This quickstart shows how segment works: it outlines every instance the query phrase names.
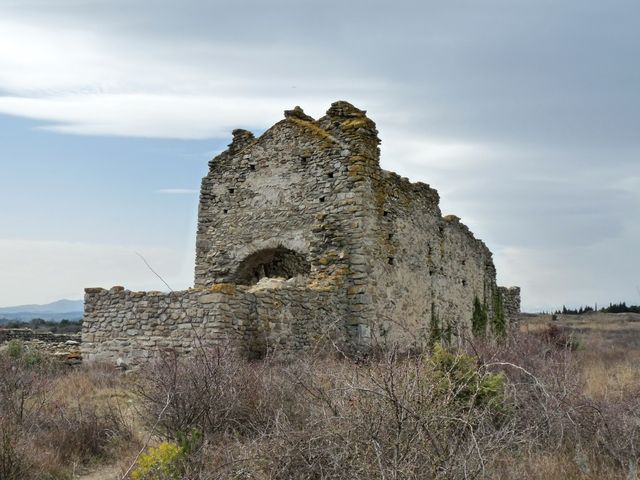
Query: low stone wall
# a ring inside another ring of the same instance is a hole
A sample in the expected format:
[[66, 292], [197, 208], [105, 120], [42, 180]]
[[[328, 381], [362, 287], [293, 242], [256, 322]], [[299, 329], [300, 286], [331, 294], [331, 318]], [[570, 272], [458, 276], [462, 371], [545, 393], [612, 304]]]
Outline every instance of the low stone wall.
[[82, 351], [84, 360], [122, 361], [131, 365], [138, 364], [152, 357], [161, 350], [172, 350], [182, 354], [191, 352], [195, 349], [222, 346], [241, 351], [249, 356], [260, 356], [272, 350], [291, 351], [308, 349], [325, 336], [339, 334], [346, 311], [333, 292], [326, 292], [297, 285], [292, 281], [270, 279], [251, 287], [228, 284], [219, 284], [209, 287], [168, 293], [160, 292], [133, 292], [117, 286], [109, 290], [99, 288], [85, 290], [85, 313], [82, 336]]
[[24, 341], [37, 340], [48, 343], [63, 343], [70, 340], [79, 342], [81, 339], [81, 334], [56, 334], [48, 332], [39, 332], [26, 328], [22, 329], [12, 328], [0, 328], [0, 344], [13, 340], [20, 340]]

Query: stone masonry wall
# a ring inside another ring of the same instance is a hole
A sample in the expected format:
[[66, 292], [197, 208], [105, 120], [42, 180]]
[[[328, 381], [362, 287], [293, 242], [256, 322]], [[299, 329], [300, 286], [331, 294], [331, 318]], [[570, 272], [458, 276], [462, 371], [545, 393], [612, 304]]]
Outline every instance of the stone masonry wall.
[[376, 309], [374, 317], [377, 327], [376, 334], [380, 340], [419, 346], [429, 340], [431, 327], [435, 322], [443, 331], [450, 331], [452, 340], [469, 334], [475, 296], [490, 307], [492, 295], [496, 288], [494, 268], [490, 251], [454, 216], [442, 217], [439, 207], [439, 197], [436, 191], [425, 184], [413, 183], [393, 173], [380, 170], [379, 174], [374, 175], [372, 185], [374, 201], [372, 235], [374, 242], [371, 249], [371, 297]]
[[520, 312], [521, 299], [520, 296], [520, 287], [498, 287], [501, 295], [504, 312], [507, 322], [514, 322], [518, 319]]
[[[120, 287], [110, 289], [90, 288], [85, 290], [85, 311], [82, 350], [85, 360], [121, 361], [129, 365], [135, 365], [153, 357], [158, 351], [171, 350], [183, 354], [202, 348], [221, 347], [233, 349], [251, 357], [262, 356], [272, 351], [296, 351], [311, 349], [322, 340], [329, 337], [341, 340], [342, 329], [336, 327], [344, 323], [345, 310], [330, 291], [311, 290], [292, 281], [266, 279], [252, 287], [229, 284], [218, 284], [212, 287], [167, 293], [161, 292], [133, 292]], [[327, 318], [334, 318], [334, 322], [326, 322]]]

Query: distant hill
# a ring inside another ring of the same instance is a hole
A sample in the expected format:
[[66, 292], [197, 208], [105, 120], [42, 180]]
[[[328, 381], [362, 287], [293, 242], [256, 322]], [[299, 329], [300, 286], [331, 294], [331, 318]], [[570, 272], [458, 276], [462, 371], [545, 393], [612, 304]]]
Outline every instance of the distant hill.
[[40, 305], [36, 304], [15, 306], [11, 307], [0, 307], [0, 324], [3, 320], [17, 320], [28, 321], [35, 318], [57, 321], [65, 319], [72, 320], [78, 320], [83, 318], [83, 300], [71, 300], [63, 299], [48, 304]]

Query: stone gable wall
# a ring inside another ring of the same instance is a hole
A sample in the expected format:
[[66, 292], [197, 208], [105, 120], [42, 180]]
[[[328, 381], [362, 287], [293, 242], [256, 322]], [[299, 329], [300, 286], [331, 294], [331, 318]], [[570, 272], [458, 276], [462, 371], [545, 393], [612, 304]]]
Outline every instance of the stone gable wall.
[[288, 119], [278, 123], [257, 140], [243, 132], [235, 131], [235, 139], [228, 150], [211, 161], [209, 174], [203, 179], [200, 202], [195, 279], [195, 286], [206, 286], [222, 282], [233, 282], [240, 263], [246, 258], [259, 251], [281, 247], [300, 253], [310, 262], [313, 277], [330, 268], [338, 269], [347, 265], [345, 256], [353, 237], [341, 233], [347, 231], [349, 215], [353, 213], [354, 195], [349, 183], [343, 147], [313, 122], [291, 113]]

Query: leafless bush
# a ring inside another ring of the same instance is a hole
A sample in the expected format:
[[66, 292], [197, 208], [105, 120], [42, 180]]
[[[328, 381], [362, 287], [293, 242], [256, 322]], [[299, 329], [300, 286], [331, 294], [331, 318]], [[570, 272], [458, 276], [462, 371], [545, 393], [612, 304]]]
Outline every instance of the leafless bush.
[[[188, 432], [195, 428], [209, 434], [232, 432], [243, 434], [257, 433], [269, 430], [271, 424], [278, 421], [278, 415], [284, 412], [276, 410], [289, 406], [294, 410], [298, 408], [293, 404], [294, 397], [289, 384], [277, 375], [277, 369], [265, 362], [247, 362], [226, 349], [197, 353], [189, 358], [178, 358], [175, 353], [165, 353], [139, 377], [143, 380], [138, 384], [138, 391], [147, 419], [152, 426], [159, 417], [158, 432], [171, 439], [180, 433]], [[295, 411], [285, 413], [295, 415]]]
[[541, 454], [564, 457], [578, 475], [597, 474], [610, 478], [629, 478], [640, 458], [640, 386], [631, 389], [622, 396], [597, 401], [585, 395], [585, 387], [580, 356], [566, 343], [557, 341], [557, 335], [543, 336], [513, 332], [508, 341], [497, 345], [490, 342], [471, 344], [470, 348], [477, 356], [483, 368], [503, 372], [509, 380], [509, 399], [514, 409], [514, 434], [511, 440], [510, 450], [520, 455], [536, 457]]
[[41, 363], [31, 365], [22, 357], [14, 358], [3, 352], [0, 356], [0, 402], [0, 411], [3, 417], [7, 418], [16, 423], [20, 423], [27, 417], [38, 411], [43, 401], [44, 395], [51, 383], [51, 379], [58, 373], [58, 365], [45, 361]]
[[106, 458], [116, 442], [128, 442], [132, 437], [130, 425], [123, 416], [121, 411], [113, 405], [101, 410], [94, 405], [77, 403], [76, 404], [54, 405], [41, 415], [38, 424], [38, 442], [48, 444], [55, 445], [55, 454], [62, 464], [85, 463]]
[[[319, 352], [250, 362], [226, 350], [200, 351], [187, 358], [168, 353], [133, 376], [143, 420], [182, 450], [176, 469], [183, 479], [396, 479], [635, 478], [640, 451], [640, 389], [630, 363], [619, 350], [598, 352], [607, 345], [589, 342], [589, 349], [575, 351], [555, 335], [533, 335], [514, 332], [504, 341], [468, 341], [464, 352], [449, 352], [438, 347], [432, 352], [403, 353], [390, 349], [356, 359]], [[0, 479], [67, 478], [73, 465], [116, 458], [122, 450], [117, 445], [136, 443], [121, 401], [130, 395], [123, 386], [124, 378], [110, 367], [98, 365], [71, 370], [36, 356], [0, 355]], [[626, 383], [618, 383], [614, 394], [592, 395], [585, 382], [597, 377], [584, 371], [596, 364], [606, 372], [615, 367]]]
[[118, 445], [132, 441], [131, 427], [116, 403], [111, 403], [108, 398], [96, 398], [95, 394], [108, 385], [114, 386], [118, 381], [113, 372], [109, 376], [102, 366], [73, 369], [49, 360], [43, 357], [36, 362], [20, 357], [0, 353], [0, 452], [0, 479], [12, 479], [67, 478], [75, 465], [95, 462], [108, 457], [118, 449]]
[[24, 478], [28, 478], [31, 470], [31, 464], [21, 437], [19, 429], [10, 419], [3, 415], [0, 418], [0, 478], [7, 480], [19, 480]]
[[[504, 423], [508, 417], [502, 406], [502, 379], [490, 372], [479, 372], [469, 357], [440, 352], [441, 358], [422, 355], [402, 358], [393, 351], [366, 363], [324, 358], [298, 357], [294, 361], [250, 363], [228, 355], [210, 354], [187, 359], [170, 356], [163, 357], [149, 373], [139, 376], [144, 379], [139, 390], [147, 410], [146, 416], [150, 424], [159, 419], [163, 434], [173, 439], [195, 427], [205, 432], [204, 447], [200, 450], [202, 470], [189, 478], [243, 478], [245, 474], [253, 477], [310, 479], [321, 478], [475, 478], [482, 476], [492, 461], [506, 446]], [[169, 405], [160, 416], [168, 398]]]
[[320, 479], [389, 479], [552, 478], [571, 477], [630, 478], [637, 462], [640, 443], [640, 390], [630, 389], [612, 401], [596, 401], [586, 396], [577, 352], [555, 338], [514, 332], [503, 342], [468, 342], [467, 355], [443, 350], [401, 356], [393, 349], [355, 361], [328, 355], [299, 355], [292, 358], [248, 362], [226, 351], [204, 352], [186, 359], [169, 353], [140, 375], [139, 389], [144, 416], [151, 425], [159, 420], [161, 434], [179, 444], [190, 431], [202, 432], [198, 448], [192, 450], [181, 469], [184, 479], [219, 478]]

